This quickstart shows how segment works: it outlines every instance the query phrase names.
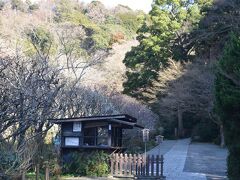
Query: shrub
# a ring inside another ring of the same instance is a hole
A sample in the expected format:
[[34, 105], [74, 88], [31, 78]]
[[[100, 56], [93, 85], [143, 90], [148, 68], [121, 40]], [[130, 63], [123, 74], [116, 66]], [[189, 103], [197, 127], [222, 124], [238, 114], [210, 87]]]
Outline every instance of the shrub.
[[63, 173], [72, 174], [75, 176], [106, 176], [108, 173], [108, 160], [109, 162], [108, 154], [107, 154], [102, 151], [90, 152], [85, 152], [81, 151], [83, 152], [73, 152], [68, 154], [66, 158], [65, 156], [64, 162]]
[[128, 13], [119, 13], [118, 16], [120, 19], [122, 23], [122, 24], [130, 35], [135, 35], [141, 23], [142, 22], [138, 19], [138, 15], [134, 13], [130, 12], [126, 12]]
[[216, 124], [215, 124], [210, 120], [202, 120], [193, 128], [192, 135], [192, 139], [197, 141], [204, 142], [212, 142], [216, 141], [217, 138], [219, 133], [218, 132], [218, 128]]
[[26, 5], [20, 0], [11, 0], [11, 3], [12, 9], [19, 10], [23, 12], [26, 12]]
[[0, 0], [0, 10], [4, 10], [3, 9], [5, 5], [5, 2], [2, 0]]
[[34, 11], [39, 9], [39, 5], [35, 3], [34, 4], [30, 4], [28, 8], [30, 11]]
[[25, 32], [28, 39], [28, 40], [25, 45], [27, 55], [32, 55], [35, 53], [40, 53], [40, 55], [45, 56], [54, 54], [56, 50], [56, 45], [54, 41], [54, 37], [53, 36], [47, 28], [40, 26], [35, 28], [26, 30], [26, 32]]

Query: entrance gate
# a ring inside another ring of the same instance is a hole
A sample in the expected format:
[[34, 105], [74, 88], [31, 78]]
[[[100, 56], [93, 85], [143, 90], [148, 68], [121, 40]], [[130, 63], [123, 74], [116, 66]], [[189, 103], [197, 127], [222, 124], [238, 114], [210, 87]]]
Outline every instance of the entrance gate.
[[149, 155], [146, 157], [142, 154], [135, 155], [129, 154], [121, 154], [115, 153], [111, 155], [111, 175], [115, 177], [127, 177], [131, 178], [136, 177], [139, 179], [154, 179], [163, 180], [166, 178], [163, 174], [163, 156], [162, 154], [159, 158], [159, 155], [153, 156], [155, 155]]

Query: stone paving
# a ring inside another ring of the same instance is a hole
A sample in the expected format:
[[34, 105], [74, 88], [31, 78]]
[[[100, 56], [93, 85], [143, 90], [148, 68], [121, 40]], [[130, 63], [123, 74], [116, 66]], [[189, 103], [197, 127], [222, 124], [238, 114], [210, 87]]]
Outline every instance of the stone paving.
[[[166, 141], [161, 144], [147, 153], [150, 154], [164, 154], [164, 174], [167, 180], [227, 180], [223, 173], [226, 167], [224, 163], [226, 159], [226, 150], [222, 149], [217, 146], [209, 144], [204, 143], [200, 144], [191, 144], [189, 147], [190, 139], [185, 139], [181, 140], [176, 140]], [[206, 170], [209, 164], [213, 164], [214, 168], [208, 168], [208, 171]], [[212, 178], [208, 175], [215, 174]], [[206, 157], [209, 157], [211, 154], [211, 158], [206, 159]], [[217, 171], [216, 172], [216, 168], [222, 169]], [[202, 161], [198, 160], [201, 159]], [[205, 169], [201, 168], [204, 167]]]
[[165, 140], [167, 141], [163, 141], [163, 143], [162, 143], [158, 146], [157, 146], [149, 151], [148, 150], [147, 154], [152, 155], [152, 154], [155, 155], [159, 154], [164, 155], [169, 151], [170, 151], [173, 146], [179, 141], [175, 140]]
[[190, 139], [183, 139], [185, 140], [180, 140], [174, 145], [170, 151], [169, 151], [164, 155], [165, 159], [165, 164], [164, 168], [165, 176], [166, 176], [168, 180], [206, 180], [206, 176], [202, 174], [196, 173], [191, 173], [183, 172], [187, 155]]
[[226, 159], [228, 154], [228, 150], [226, 148], [222, 148], [216, 145], [207, 143], [191, 143], [189, 146], [187, 158], [185, 163], [184, 172], [200, 172], [206, 174], [208, 180], [225, 180], [227, 179], [226, 174], [227, 170], [227, 166]]

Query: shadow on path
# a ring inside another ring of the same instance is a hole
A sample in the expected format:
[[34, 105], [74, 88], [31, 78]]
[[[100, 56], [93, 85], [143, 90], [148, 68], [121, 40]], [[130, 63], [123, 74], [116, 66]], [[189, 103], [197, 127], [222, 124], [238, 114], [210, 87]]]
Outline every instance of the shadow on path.
[[226, 164], [227, 150], [219, 147], [219, 146], [207, 143], [190, 143], [190, 139], [182, 139], [180, 140], [167, 140], [158, 146], [147, 152], [147, 154], [153, 154], [155, 155], [160, 154], [164, 154], [164, 174], [167, 178], [167, 180], [227, 180], [226, 175]]
[[226, 175], [227, 167], [226, 163], [227, 153], [227, 149], [220, 148], [219, 146], [211, 144], [205, 143], [193, 143], [189, 145], [189, 147], [187, 157], [184, 169], [184, 172], [193, 172], [206, 174], [207, 179], [210, 180], [227, 180]]

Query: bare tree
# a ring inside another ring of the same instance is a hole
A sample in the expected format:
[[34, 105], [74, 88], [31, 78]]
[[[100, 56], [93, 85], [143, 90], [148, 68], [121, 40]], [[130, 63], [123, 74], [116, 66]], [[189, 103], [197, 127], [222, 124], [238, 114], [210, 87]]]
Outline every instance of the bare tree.
[[73, 24], [64, 23], [66, 24], [62, 24], [54, 30], [56, 32], [59, 45], [58, 54], [55, 60], [57, 61], [59, 66], [63, 66], [63, 68], [67, 70], [65, 73], [67, 76], [71, 77], [72, 81], [74, 79], [75, 83], [80, 82], [86, 71], [89, 67], [102, 63], [105, 58], [107, 57], [108, 53], [105, 51], [100, 50], [92, 52], [89, 52], [83, 48], [82, 49], [83, 45], [87, 38], [86, 34], [86, 30], [81, 26], [71, 25]]
[[[78, 52], [78, 43], [73, 42], [73, 37], [68, 39], [60, 44], [58, 57], [50, 54], [53, 43], [52, 39], [46, 42], [45, 38], [43, 42], [37, 31], [33, 29], [30, 33], [30, 40], [35, 50], [36, 54], [30, 57], [25, 55], [21, 48], [17, 47], [14, 54], [10, 56], [5, 56], [0, 59], [0, 93], [1, 91], [0, 100], [1, 103], [0, 108], [0, 143], [12, 144], [12, 154], [17, 154], [18, 158], [6, 169], [3, 172], [9, 174], [14, 171], [20, 172], [29, 168], [32, 162], [40, 160], [32, 157], [39, 152], [37, 157], [39, 157], [46, 133], [52, 126], [48, 119], [60, 117], [65, 117], [100, 114], [111, 114], [116, 112], [114, 108], [106, 97], [102, 95], [96, 90], [80, 87], [80, 80], [87, 68], [96, 64], [104, 57], [96, 53], [88, 59], [83, 58]], [[71, 79], [66, 77], [66, 71], [76, 74]], [[60, 64], [60, 60], [68, 60], [70, 65], [66, 67], [64, 63]], [[75, 46], [75, 47], [66, 52], [67, 44], [70, 43], [70, 47]], [[34, 142], [34, 149], [30, 148], [29, 142]], [[65, 50], [63, 53], [59, 51], [65, 46]], [[17, 161], [17, 168], [15, 165]]]
[[118, 112], [114, 105], [108, 97], [103, 93], [96, 88], [97, 89], [93, 89], [86, 87], [83, 86], [79, 87], [74, 87], [74, 89], [71, 85], [66, 88], [65, 89], [62, 95], [59, 99], [59, 104], [61, 104], [61, 108], [59, 112], [61, 113], [61, 116], [68, 117], [90, 116], [93, 115], [102, 115], [117, 114]]
[[178, 123], [178, 134], [180, 137], [183, 136], [183, 113], [186, 112], [193, 113], [197, 116], [202, 117], [209, 117], [209, 113], [212, 107], [213, 97], [213, 88], [214, 76], [209, 65], [197, 60], [193, 63], [186, 63], [184, 64], [170, 60], [169, 63], [169, 67], [159, 73], [159, 80], [154, 83], [154, 87], [145, 94], [150, 99], [149, 103], [158, 108], [157, 111], [159, 115], [171, 121], [177, 117]]

